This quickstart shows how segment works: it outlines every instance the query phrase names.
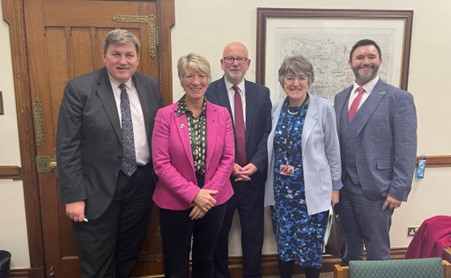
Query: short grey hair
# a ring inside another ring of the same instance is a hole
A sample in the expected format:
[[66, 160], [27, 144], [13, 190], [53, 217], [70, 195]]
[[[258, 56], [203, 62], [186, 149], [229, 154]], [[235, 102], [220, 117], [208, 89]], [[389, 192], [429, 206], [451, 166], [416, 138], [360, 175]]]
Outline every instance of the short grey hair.
[[297, 76], [306, 76], [308, 79], [308, 85], [310, 88], [314, 81], [314, 73], [313, 66], [307, 58], [302, 55], [296, 55], [294, 56], [287, 56], [284, 60], [278, 71], [278, 80], [282, 87], [284, 86], [284, 81], [285, 77], [289, 74], [293, 74]]
[[103, 46], [103, 52], [105, 55], [110, 45], [121, 45], [126, 44], [131, 42], [135, 45], [136, 51], [139, 55], [141, 47], [141, 46], [139, 41], [135, 35], [129, 31], [124, 29], [118, 29], [110, 31], [106, 36], [105, 35]]
[[199, 54], [190, 53], [190, 54], [180, 57], [177, 64], [178, 72], [179, 79], [181, 79], [186, 72], [188, 68], [197, 71], [199, 71], [206, 74], [208, 78], [208, 82], [212, 81], [211, 80], [211, 74], [210, 65], [207, 59], [202, 56], [198, 55]]

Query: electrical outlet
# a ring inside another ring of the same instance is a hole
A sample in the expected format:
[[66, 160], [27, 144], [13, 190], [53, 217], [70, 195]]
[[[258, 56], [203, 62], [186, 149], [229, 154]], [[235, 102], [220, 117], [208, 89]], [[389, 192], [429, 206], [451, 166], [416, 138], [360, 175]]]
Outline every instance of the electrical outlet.
[[409, 237], [413, 237], [416, 233], [418, 231], [419, 227], [408, 227], [408, 229], [407, 236]]

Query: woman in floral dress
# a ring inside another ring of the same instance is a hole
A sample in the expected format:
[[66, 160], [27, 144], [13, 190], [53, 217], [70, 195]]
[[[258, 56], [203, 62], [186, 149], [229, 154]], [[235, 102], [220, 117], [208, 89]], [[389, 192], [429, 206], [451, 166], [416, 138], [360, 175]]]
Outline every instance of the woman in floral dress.
[[323, 242], [330, 206], [334, 206], [339, 200], [339, 191], [342, 187], [341, 176], [340, 150], [336, 126], [335, 114], [332, 104], [326, 100], [308, 93], [310, 87], [314, 80], [313, 66], [303, 55], [286, 57], [278, 72], [280, 83], [287, 97], [273, 106], [273, 127], [268, 139], [268, 176], [266, 184], [265, 201], [265, 206], [271, 206], [274, 233], [278, 248], [279, 269], [281, 278], [291, 277], [294, 263], [299, 264], [303, 268], [307, 278], [319, 277], [322, 264], [322, 252]]

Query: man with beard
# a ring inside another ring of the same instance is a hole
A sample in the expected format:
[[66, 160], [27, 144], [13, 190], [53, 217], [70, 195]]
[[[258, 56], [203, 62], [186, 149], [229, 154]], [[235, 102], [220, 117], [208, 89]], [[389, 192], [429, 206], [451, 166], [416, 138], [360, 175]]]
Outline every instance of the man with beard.
[[382, 61], [381, 48], [372, 40], [365, 39], [357, 42], [352, 48], [350, 55], [349, 64], [355, 75], [355, 83], [337, 94], [335, 98], [335, 106], [341, 151], [343, 187], [340, 194], [340, 202], [336, 208], [340, 215], [348, 243], [348, 254], [343, 263], [353, 260], [362, 260], [364, 246], [367, 252], [367, 260], [385, 260], [390, 259], [390, 246], [389, 231], [391, 223], [391, 217], [395, 209], [405, 202], [410, 191], [416, 160], [417, 137], [416, 132], [417, 126], [416, 111], [412, 95], [408, 92], [388, 84], [380, 79], [377, 74]]

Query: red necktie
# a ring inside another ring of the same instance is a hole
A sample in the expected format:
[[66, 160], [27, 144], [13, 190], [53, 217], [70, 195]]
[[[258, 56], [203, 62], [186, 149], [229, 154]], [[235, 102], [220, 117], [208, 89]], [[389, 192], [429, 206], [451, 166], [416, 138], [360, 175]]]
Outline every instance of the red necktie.
[[246, 153], [245, 132], [243, 110], [240, 93], [238, 87], [235, 85], [232, 87], [235, 92], [234, 97], [234, 111], [235, 127], [236, 145], [237, 143], [236, 150], [236, 161], [240, 166], [244, 166], [246, 163]]
[[354, 99], [348, 112], [348, 118], [350, 122], [351, 122], [357, 111], [362, 97], [365, 90], [361, 87], [358, 87], [356, 90], [358, 93], [357, 97]]

